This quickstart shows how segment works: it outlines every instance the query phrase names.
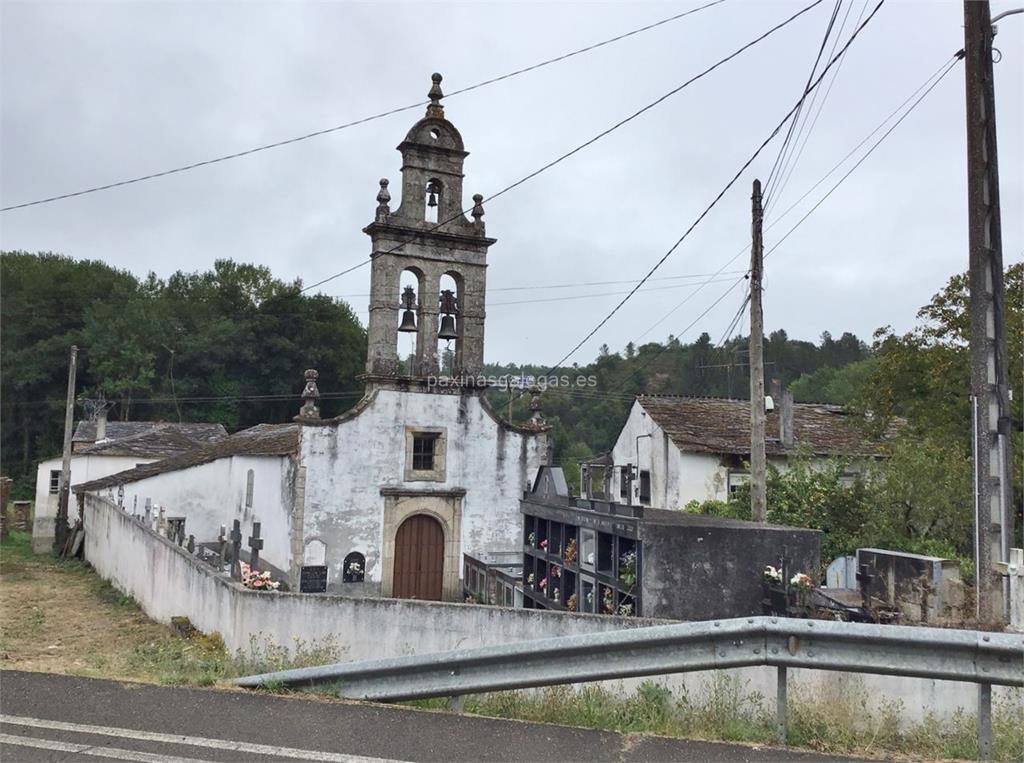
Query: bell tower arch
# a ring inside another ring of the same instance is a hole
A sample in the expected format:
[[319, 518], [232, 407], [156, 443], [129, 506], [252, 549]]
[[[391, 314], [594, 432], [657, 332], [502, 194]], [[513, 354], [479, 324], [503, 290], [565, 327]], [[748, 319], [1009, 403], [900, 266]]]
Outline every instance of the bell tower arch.
[[[375, 220], [363, 230], [371, 239], [371, 288], [368, 329], [367, 378], [372, 383], [402, 378], [422, 379], [439, 373], [438, 334], [454, 344], [453, 375], [474, 376], [482, 372], [485, 310], [487, 250], [497, 240], [486, 237], [481, 194], [474, 195], [470, 220], [463, 213], [463, 162], [468, 155], [459, 132], [444, 116], [440, 74], [434, 73], [425, 116], [414, 125], [396, 149], [402, 154], [401, 204], [392, 212], [388, 179], [381, 179]], [[398, 332], [417, 334], [412, 362], [399, 374]], [[419, 290], [400, 289], [401, 273], [408, 270], [421, 274]], [[444, 275], [454, 279], [457, 289], [441, 288]]]

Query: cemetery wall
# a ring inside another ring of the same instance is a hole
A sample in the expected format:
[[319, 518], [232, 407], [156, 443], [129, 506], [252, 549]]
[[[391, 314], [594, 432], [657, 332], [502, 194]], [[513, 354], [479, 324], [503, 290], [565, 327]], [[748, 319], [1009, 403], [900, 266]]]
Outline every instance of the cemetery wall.
[[[243, 588], [100, 497], [87, 494], [85, 554], [100, 576], [137, 600], [149, 617], [167, 624], [173, 616], [187, 616], [195, 627], [205, 632], [220, 632], [229, 650], [248, 649], [251, 640], [291, 647], [296, 639], [321, 643], [329, 637], [341, 648], [343, 662], [487, 646], [657, 624], [668, 621], [392, 599], [358, 599], [327, 595], [257, 593]], [[879, 710], [884, 703], [898, 702], [893, 711], [902, 722], [920, 722], [927, 713], [947, 719], [962, 707], [971, 716], [977, 693], [971, 684], [890, 676], [878, 676], [795, 669], [790, 671], [791, 696], [827, 701], [863, 693], [870, 698], [869, 710]], [[747, 668], [729, 672], [745, 684], [741, 693], [759, 692], [770, 706], [775, 694], [775, 669]], [[701, 697], [713, 679], [711, 673], [694, 673], [643, 680], [658, 680], [675, 689], [685, 689], [691, 697]], [[642, 679], [630, 679], [606, 684], [631, 692]], [[995, 702], [1005, 701], [1013, 690], [994, 686]], [[1012, 695], [1020, 703], [1022, 693]]]

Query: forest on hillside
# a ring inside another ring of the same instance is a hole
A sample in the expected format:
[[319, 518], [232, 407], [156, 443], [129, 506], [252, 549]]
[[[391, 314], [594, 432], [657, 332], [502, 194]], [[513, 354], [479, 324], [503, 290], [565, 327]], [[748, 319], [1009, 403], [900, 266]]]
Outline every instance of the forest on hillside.
[[[0, 254], [0, 375], [3, 472], [15, 479], [15, 495], [32, 494], [36, 461], [60, 453], [70, 345], [79, 346], [77, 386], [79, 400], [104, 397], [113, 403], [110, 419], [217, 422], [233, 431], [260, 423], [287, 421], [297, 413], [305, 368], [316, 367], [329, 384], [322, 408], [326, 416], [340, 413], [362, 395], [356, 376], [364, 370], [366, 333], [348, 305], [323, 295], [303, 294], [299, 283], [276, 280], [266, 267], [218, 260], [209, 272], [175, 273], [164, 281], [152, 275], [143, 280], [98, 261], [81, 261], [50, 253], [7, 252]], [[78, 405], [75, 419], [83, 417], [83, 405]]]
[[[78, 397], [112, 401], [111, 419], [219, 422], [233, 431], [259, 423], [288, 421], [297, 413], [305, 368], [319, 369], [324, 416], [341, 413], [361, 396], [367, 334], [346, 302], [303, 292], [301, 282], [281, 282], [265, 267], [218, 259], [210, 271], [141, 279], [105, 264], [48, 253], [9, 252], [0, 254], [0, 430], [4, 473], [15, 478], [15, 495], [31, 495], [36, 461], [60, 453], [69, 345], [79, 345]], [[834, 402], [871, 415], [866, 424], [880, 428], [895, 414], [907, 419], [905, 451], [894, 443], [893, 471], [877, 483], [902, 486], [891, 497], [894, 514], [903, 516], [900, 537], [934, 533], [937, 526], [961, 528], [962, 522], [937, 525], [932, 513], [961, 516], [969, 502], [970, 435], [967, 294], [966, 276], [955, 275], [919, 310], [917, 327], [901, 335], [884, 326], [867, 340], [848, 333], [806, 341], [776, 330], [765, 339], [766, 378], [789, 386], [798, 401]], [[579, 375], [596, 377], [594, 386], [547, 389], [543, 395], [543, 412], [552, 429], [555, 460], [573, 477], [579, 460], [611, 447], [635, 394], [650, 393], [747, 398], [749, 386], [745, 336], [735, 336], [717, 346], [706, 332], [690, 344], [674, 338], [615, 350], [604, 346], [592, 361], [554, 370], [537, 365], [489, 365], [489, 375]], [[1014, 264], [1006, 272], [1006, 318], [1009, 342], [1015, 455], [1021, 453], [1024, 286], [1024, 265]], [[495, 407], [517, 420], [529, 418], [528, 396], [495, 388], [488, 393]], [[1015, 496], [1020, 506], [1022, 459], [1014, 457]], [[918, 528], [915, 511], [925, 503], [930, 508]], [[774, 480], [780, 496], [796, 489]]]

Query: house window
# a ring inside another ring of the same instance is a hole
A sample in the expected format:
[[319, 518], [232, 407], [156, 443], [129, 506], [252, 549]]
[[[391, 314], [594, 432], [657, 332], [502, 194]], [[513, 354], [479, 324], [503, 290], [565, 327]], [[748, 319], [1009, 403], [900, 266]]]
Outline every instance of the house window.
[[651, 476], [649, 470], [641, 470], [639, 473], [639, 501], [644, 504], [650, 504], [651, 500]]
[[740, 489], [742, 487], [749, 484], [750, 480], [750, 476], [748, 472], [729, 472], [728, 477], [728, 492], [730, 496], [736, 494]]
[[444, 481], [446, 465], [446, 432], [445, 428], [420, 427], [406, 427], [405, 481]]
[[49, 494], [59, 494], [61, 470], [50, 470]]
[[247, 471], [246, 484], [245, 506], [247, 509], [251, 509], [253, 505], [254, 483], [254, 470], [251, 469]]
[[621, 499], [628, 501], [630, 497], [631, 467], [627, 466], [620, 467], [619, 486], [619, 495]]
[[416, 434], [413, 438], [413, 469], [419, 471], [428, 471], [434, 469], [434, 462], [435, 446], [437, 439], [437, 434]]

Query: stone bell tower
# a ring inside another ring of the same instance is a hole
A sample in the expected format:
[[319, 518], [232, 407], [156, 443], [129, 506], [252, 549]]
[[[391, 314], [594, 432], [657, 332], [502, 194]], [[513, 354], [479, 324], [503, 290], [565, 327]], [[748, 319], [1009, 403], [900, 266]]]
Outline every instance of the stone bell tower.
[[[463, 187], [463, 164], [467, 155], [460, 132], [444, 117], [440, 74], [433, 74], [426, 115], [414, 125], [397, 148], [402, 154], [401, 206], [392, 212], [387, 178], [380, 181], [375, 220], [363, 230], [372, 238], [371, 298], [369, 307], [367, 373], [370, 382], [385, 382], [390, 378], [421, 379], [439, 372], [437, 345], [439, 333], [454, 343], [453, 375], [476, 375], [482, 372], [483, 362], [487, 249], [497, 240], [486, 237], [481, 194], [474, 195], [470, 221], [464, 214]], [[398, 340], [400, 333], [415, 334], [415, 351], [410, 366], [399, 373]], [[408, 270], [415, 278], [416, 286], [400, 289], [402, 274]], [[456, 288], [442, 291], [440, 284], [443, 277], [449, 275]]]

